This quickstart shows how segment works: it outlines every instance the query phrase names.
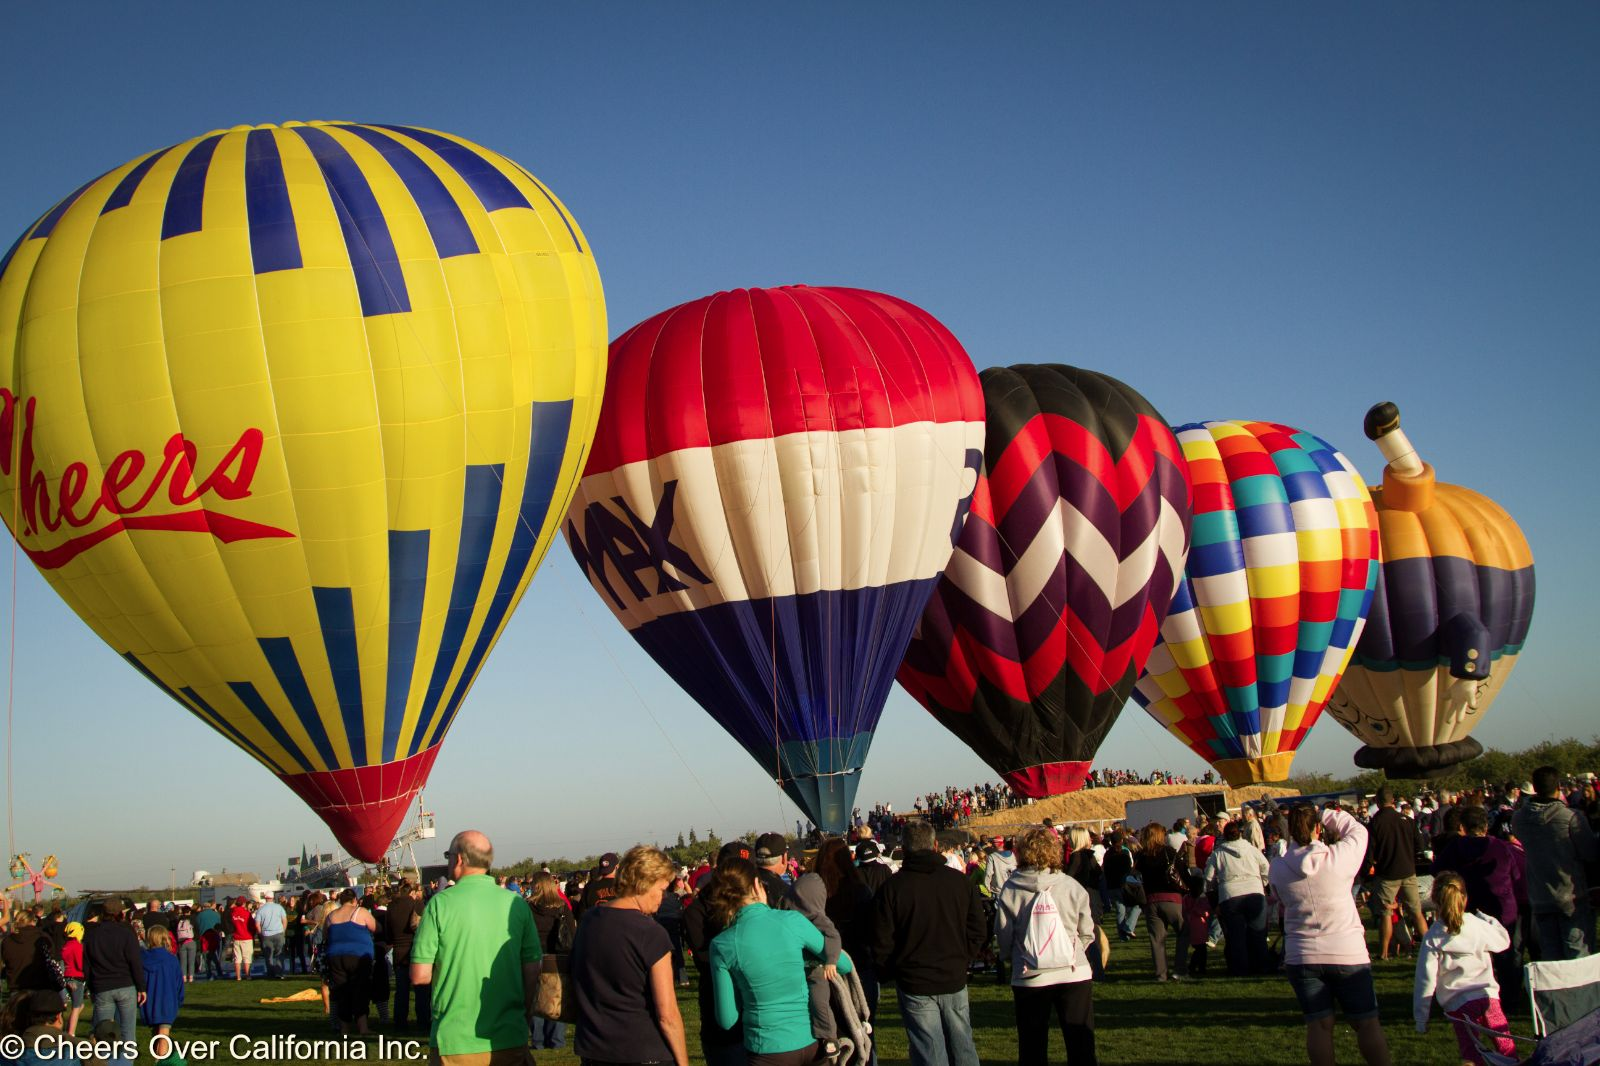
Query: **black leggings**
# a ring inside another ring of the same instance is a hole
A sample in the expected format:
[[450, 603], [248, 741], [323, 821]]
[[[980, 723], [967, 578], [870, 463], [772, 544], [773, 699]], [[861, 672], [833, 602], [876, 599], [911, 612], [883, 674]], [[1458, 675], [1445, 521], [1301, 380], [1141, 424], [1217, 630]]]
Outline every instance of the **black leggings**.
[[370, 995], [373, 960], [371, 956], [338, 955], [327, 957], [327, 976], [331, 1005], [338, 1020], [351, 1025], [369, 1014]]
[[1018, 1038], [1018, 1066], [1046, 1066], [1051, 1015], [1055, 1014], [1062, 1028], [1068, 1066], [1098, 1066], [1093, 1020], [1092, 981], [1079, 981], [1038, 987], [1012, 987]]

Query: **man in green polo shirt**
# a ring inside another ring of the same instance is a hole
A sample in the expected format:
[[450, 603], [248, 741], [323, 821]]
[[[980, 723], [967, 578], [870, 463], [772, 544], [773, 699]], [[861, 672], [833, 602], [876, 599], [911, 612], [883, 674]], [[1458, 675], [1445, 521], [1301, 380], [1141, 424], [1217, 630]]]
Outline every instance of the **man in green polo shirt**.
[[527, 1018], [537, 987], [541, 950], [530, 907], [518, 894], [503, 891], [489, 874], [493, 859], [492, 843], [479, 831], [457, 833], [445, 855], [453, 885], [429, 900], [415, 934], [411, 955], [411, 984], [432, 986], [431, 1062], [445, 1066], [522, 1066], [529, 1062]]

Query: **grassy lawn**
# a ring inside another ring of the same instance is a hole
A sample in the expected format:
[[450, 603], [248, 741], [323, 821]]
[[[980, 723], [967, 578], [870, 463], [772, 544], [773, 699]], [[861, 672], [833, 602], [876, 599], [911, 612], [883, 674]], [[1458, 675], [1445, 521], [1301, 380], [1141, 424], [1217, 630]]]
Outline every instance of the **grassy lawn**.
[[[1095, 987], [1097, 1042], [1102, 1063], [1243, 1066], [1304, 1063], [1303, 1024], [1288, 984], [1280, 977], [1233, 980], [1221, 977], [1157, 985], [1143, 928], [1134, 942], [1113, 944], [1111, 978]], [[259, 1004], [260, 996], [285, 995], [311, 985], [307, 978], [193, 984], [174, 1035], [180, 1039], [219, 1040], [222, 1061], [230, 1061], [229, 1040], [241, 1032], [255, 1039], [291, 1034], [313, 1040], [332, 1036], [319, 1003]], [[1403, 960], [1379, 964], [1376, 974], [1384, 1024], [1396, 1064], [1453, 1064], [1459, 1062], [1451, 1026], [1435, 1013], [1428, 1035], [1419, 1036], [1411, 1023], [1412, 962]], [[984, 1062], [1014, 1063], [1016, 1048], [1009, 988], [978, 977], [969, 988], [979, 1054]], [[880, 1059], [886, 1064], [907, 1063], [907, 1043], [890, 988], [880, 1002]], [[697, 1001], [692, 987], [680, 990], [692, 1059], [699, 1062]], [[1351, 1030], [1342, 1024], [1337, 1029], [1338, 1062], [1360, 1062]], [[552, 1066], [577, 1066], [569, 1034], [568, 1050], [536, 1052], [538, 1062]], [[1515, 1033], [1528, 1032], [1525, 1003], [1508, 1004]], [[375, 1024], [374, 1029], [391, 1040], [415, 1038], [415, 1034], [395, 1033]], [[1052, 1041], [1052, 1062], [1065, 1061], [1058, 1033]], [[367, 1061], [378, 1059], [375, 1041], [366, 1046]], [[283, 1062], [285, 1057], [270, 1053], [253, 1061]], [[1220, 969], [1220, 952], [1212, 952], [1212, 967]], [[149, 1034], [140, 1028], [141, 1045]], [[405, 1061], [392, 1054], [385, 1061]]]

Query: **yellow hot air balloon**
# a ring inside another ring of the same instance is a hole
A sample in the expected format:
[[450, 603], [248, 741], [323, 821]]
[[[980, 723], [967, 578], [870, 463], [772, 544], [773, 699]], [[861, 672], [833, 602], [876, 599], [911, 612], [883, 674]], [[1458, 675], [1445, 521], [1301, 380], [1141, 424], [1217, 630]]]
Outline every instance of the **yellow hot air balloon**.
[[219, 130], [131, 161], [78, 189], [25, 231], [0, 265], [0, 507], [16, 538], [56, 591], [119, 654], [191, 712], [265, 764], [318, 812], [355, 856], [379, 858], [427, 774], [459, 705], [549, 545], [593, 436], [605, 369], [606, 331], [601, 285], [591, 251], [571, 215], [538, 180], [510, 160], [453, 135], [413, 127], [320, 122]]

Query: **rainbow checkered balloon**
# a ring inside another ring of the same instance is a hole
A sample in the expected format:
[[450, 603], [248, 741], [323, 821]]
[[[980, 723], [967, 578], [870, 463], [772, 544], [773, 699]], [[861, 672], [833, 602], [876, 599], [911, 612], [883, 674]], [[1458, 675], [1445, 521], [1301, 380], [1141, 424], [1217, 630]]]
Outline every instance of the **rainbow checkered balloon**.
[[1195, 487], [1192, 544], [1185, 573], [1134, 697], [1155, 718], [1235, 785], [1286, 779], [1295, 752], [1328, 701], [1350, 658], [1369, 611], [1378, 574], [1379, 538], [1376, 510], [1360, 475], [1338, 450], [1314, 434], [1270, 422], [1219, 421], [1186, 425], [1176, 430]]

